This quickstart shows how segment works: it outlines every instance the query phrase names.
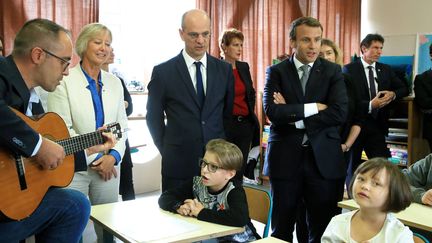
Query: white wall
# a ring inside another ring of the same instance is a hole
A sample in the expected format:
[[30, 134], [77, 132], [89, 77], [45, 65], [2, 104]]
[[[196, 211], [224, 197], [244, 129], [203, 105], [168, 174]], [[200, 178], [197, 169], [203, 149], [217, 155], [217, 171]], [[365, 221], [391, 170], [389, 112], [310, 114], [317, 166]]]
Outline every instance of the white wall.
[[401, 0], [362, 0], [361, 13], [361, 39], [369, 33], [378, 33], [385, 36], [384, 55], [415, 55], [415, 49], [416, 33], [432, 33], [432, 0], [417, 0], [413, 1]]

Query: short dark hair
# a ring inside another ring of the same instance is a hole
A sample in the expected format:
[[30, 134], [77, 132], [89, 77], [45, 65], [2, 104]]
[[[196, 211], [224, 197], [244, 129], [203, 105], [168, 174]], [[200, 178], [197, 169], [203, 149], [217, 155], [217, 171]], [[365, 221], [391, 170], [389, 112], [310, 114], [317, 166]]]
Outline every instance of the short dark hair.
[[[366, 35], [366, 37], [361, 41], [360, 46], [360, 50], [364, 45], [364, 47], [369, 48], [371, 45], [373, 41], [377, 41], [383, 44], [384, 44], [384, 39], [382, 35], [375, 33], [377, 34], [370, 34]], [[361, 52], [363, 53], [362, 49]]]
[[320, 27], [321, 31], [323, 31], [323, 28], [320, 22], [316, 19], [312, 17], [300, 17], [292, 22], [290, 26], [290, 31], [289, 36], [291, 40], [295, 40], [296, 38], [296, 28], [301, 25], [306, 25], [310, 27]]
[[359, 174], [364, 174], [368, 172], [368, 171], [372, 171], [374, 175], [378, 173], [383, 169], [388, 173], [389, 179], [389, 193], [388, 198], [385, 205], [383, 209], [384, 212], [392, 212], [396, 213], [401, 211], [408, 207], [411, 203], [412, 199], [412, 195], [409, 184], [408, 180], [402, 173], [397, 166], [398, 165], [393, 164], [384, 158], [373, 158], [361, 164], [356, 170], [351, 181], [349, 186], [349, 190], [352, 195], [353, 186], [354, 182]]
[[219, 162], [219, 166], [225, 169], [230, 170], [236, 170], [237, 172], [241, 170], [243, 162], [243, 155], [241, 151], [235, 144], [228, 142], [223, 139], [212, 139], [207, 143], [206, 148], [206, 152], [210, 152], [217, 156]]
[[13, 56], [22, 56], [29, 53], [31, 49], [37, 46], [47, 49], [52, 46], [59, 42], [60, 32], [63, 32], [70, 36], [70, 32], [63, 27], [50, 20], [44, 19], [34, 19], [26, 22], [17, 34], [14, 41], [14, 45], [12, 53]]
[[432, 42], [429, 47], [429, 52], [432, 56]]

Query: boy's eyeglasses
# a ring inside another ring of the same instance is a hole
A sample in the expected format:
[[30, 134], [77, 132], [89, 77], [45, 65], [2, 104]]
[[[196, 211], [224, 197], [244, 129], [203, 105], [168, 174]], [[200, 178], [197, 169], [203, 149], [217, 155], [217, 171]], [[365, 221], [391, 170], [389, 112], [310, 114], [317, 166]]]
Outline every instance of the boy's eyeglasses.
[[42, 48], [41, 48], [44, 52], [51, 56], [56, 58], [61, 61], [64, 66], [64, 67], [63, 71], [67, 71], [66, 70], [70, 64], [70, 61], [69, 61], [54, 54], [53, 53]]
[[199, 161], [199, 165], [202, 169], [203, 168], [207, 166], [208, 171], [212, 173], [214, 173], [219, 169], [223, 169], [223, 168], [208, 162], [208, 161], [202, 158], [200, 158]]

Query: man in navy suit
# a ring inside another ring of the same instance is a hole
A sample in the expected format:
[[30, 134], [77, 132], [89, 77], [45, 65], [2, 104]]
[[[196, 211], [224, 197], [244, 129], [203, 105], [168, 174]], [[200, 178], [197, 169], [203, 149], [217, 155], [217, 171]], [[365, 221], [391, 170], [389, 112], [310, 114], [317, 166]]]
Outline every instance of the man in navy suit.
[[[267, 72], [267, 80], [264, 90], [264, 106], [265, 112], [271, 122], [266, 159], [269, 167], [270, 180], [273, 197], [272, 236], [292, 242], [294, 228], [299, 202], [303, 200], [306, 206], [309, 235], [309, 242], [320, 242], [321, 236], [332, 217], [340, 212], [336, 203], [343, 198], [343, 184], [345, 176], [345, 167], [338, 128], [345, 120], [347, 112], [347, 95], [342, 74], [340, 68], [335, 64], [318, 57], [321, 45], [322, 33], [322, 27], [319, 21], [310, 17], [303, 17], [292, 22], [290, 30], [290, 43], [295, 52], [291, 57], [269, 68]], [[283, 96], [285, 105], [276, 101], [279, 95]]]
[[[414, 88], [415, 98], [416, 104], [420, 107], [423, 112], [423, 137], [428, 140], [429, 146], [432, 153], [432, 68], [420, 74], [416, 75], [414, 82]], [[429, 53], [432, 62], [432, 43], [429, 47]]]
[[195, 9], [185, 13], [182, 18], [181, 28], [179, 32], [181, 38], [185, 43], [185, 47], [178, 56], [154, 67], [148, 89], [147, 115], [146, 121], [154, 142], [162, 156], [162, 191], [176, 187], [181, 183], [199, 174], [198, 159], [203, 156], [205, 146], [208, 141], [215, 138], [225, 138], [223, 121], [231, 117], [234, 96], [233, 92], [234, 80], [232, 69], [230, 65], [207, 54], [210, 35], [210, 18], [204, 11]]
[[408, 95], [408, 90], [406, 86], [395, 74], [388, 65], [377, 62], [382, 53], [384, 38], [378, 34], [368, 34], [361, 42], [360, 46], [362, 54], [361, 58], [347, 65], [343, 68], [343, 72], [348, 74], [353, 78], [353, 83], [360, 92], [361, 100], [360, 110], [367, 115], [361, 131], [353, 146], [352, 168], [348, 173], [347, 180], [350, 180], [355, 170], [361, 162], [361, 154], [364, 149], [368, 158], [381, 157], [387, 158], [391, 156], [384, 137], [388, 134], [389, 104], [396, 100]]

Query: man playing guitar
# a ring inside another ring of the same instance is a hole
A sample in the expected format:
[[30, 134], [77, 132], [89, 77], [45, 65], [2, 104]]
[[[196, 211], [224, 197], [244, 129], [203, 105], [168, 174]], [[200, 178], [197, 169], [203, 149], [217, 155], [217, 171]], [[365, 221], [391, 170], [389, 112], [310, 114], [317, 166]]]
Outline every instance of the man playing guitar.
[[[45, 19], [36, 19], [26, 22], [16, 36], [13, 50], [11, 55], [0, 60], [0, 149], [9, 151], [19, 156], [30, 158], [44, 170], [54, 170], [61, 165], [66, 155], [62, 146], [42, 136], [26, 123], [9, 108], [11, 107], [28, 116], [37, 115], [44, 112], [34, 88], [38, 86], [49, 92], [53, 92], [64, 76], [70, 74], [68, 69], [70, 62], [73, 48], [69, 31], [53, 22]], [[82, 193], [73, 190], [50, 187], [46, 193], [39, 205], [29, 216], [20, 220], [13, 220], [0, 214], [0, 242], [16, 242], [32, 235], [36, 236], [36, 242], [78, 242], [89, 218], [90, 206], [88, 200]], [[88, 155], [112, 148], [116, 143], [112, 133], [102, 133], [105, 143], [85, 149]], [[3, 173], [1, 164], [5, 161], [0, 161], [0, 177]], [[47, 178], [39, 178], [44, 181]]]

